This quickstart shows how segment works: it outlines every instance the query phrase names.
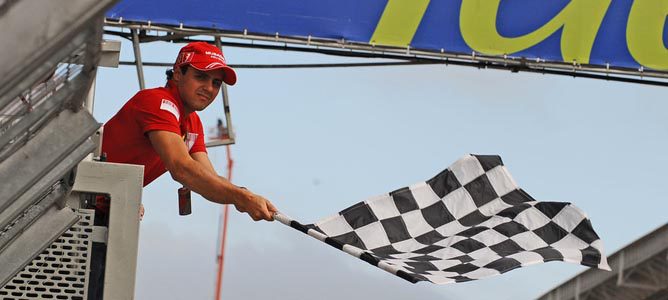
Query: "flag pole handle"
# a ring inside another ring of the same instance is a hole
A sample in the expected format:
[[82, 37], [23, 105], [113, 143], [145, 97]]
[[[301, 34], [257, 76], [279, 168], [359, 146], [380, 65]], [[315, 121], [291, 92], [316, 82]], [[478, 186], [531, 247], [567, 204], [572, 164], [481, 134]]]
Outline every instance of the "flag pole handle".
[[274, 220], [284, 224], [285, 225], [290, 226], [291, 218], [288, 217], [279, 212], [277, 212], [273, 214], [273, 218]]

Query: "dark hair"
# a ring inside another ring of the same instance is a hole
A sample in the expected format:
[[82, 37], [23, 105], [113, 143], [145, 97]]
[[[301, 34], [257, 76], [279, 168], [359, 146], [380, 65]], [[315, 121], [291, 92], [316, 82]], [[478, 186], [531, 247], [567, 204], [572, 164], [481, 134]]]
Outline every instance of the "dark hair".
[[[169, 69], [165, 71], [166, 77], [167, 80], [172, 80], [174, 74], [174, 70], [173, 69]], [[182, 65], [180, 68], [182, 75], [185, 75], [189, 66], [187, 65]]]

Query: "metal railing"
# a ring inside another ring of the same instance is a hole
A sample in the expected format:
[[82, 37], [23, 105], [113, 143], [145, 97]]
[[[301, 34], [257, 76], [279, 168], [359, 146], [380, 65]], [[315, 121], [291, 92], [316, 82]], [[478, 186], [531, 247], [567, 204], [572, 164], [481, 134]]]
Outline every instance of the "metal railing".
[[91, 137], [100, 126], [88, 111], [81, 109], [95, 75], [100, 53], [103, 13], [115, 0], [72, 0], [65, 6], [58, 1], [18, 0], [1, 4], [0, 25], [3, 29], [3, 41], [0, 45], [0, 110], [0, 179], [0, 239], [0, 287], [2, 287], [81, 218], [66, 202], [73, 187], [74, 169], [96, 146]]

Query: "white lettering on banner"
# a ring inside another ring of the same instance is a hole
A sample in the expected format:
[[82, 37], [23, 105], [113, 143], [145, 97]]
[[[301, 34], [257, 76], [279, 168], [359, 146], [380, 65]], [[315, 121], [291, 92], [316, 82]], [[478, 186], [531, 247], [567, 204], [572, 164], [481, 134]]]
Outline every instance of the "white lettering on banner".
[[177, 121], [181, 120], [180, 119], [180, 113], [178, 107], [171, 101], [163, 98], [159, 109], [167, 111], [171, 113], [175, 116]]
[[186, 138], [185, 142], [188, 149], [190, 151], [194, 145], [195, 142], [198, 136], [198, 134], [196, 133], [192, 133], [188, 132]]

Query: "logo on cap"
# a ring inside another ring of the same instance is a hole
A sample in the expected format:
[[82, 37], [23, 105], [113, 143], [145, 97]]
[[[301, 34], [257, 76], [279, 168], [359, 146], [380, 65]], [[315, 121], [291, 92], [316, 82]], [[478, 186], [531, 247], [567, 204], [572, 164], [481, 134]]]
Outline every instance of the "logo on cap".
[[210, 56], [210, 58], [215, 59], [220, 61], [224, 64], [226, 64], [226, 60], [225, 60], [224, 56], [219, 53], [210, 51], [206, 51], [205, 54]]
[[192, 59], [194, 55], [194, 52], [182, 52], [177, 62], [177, 65], [180, 65], [186, 63], [188, 63], [193, 60]]

